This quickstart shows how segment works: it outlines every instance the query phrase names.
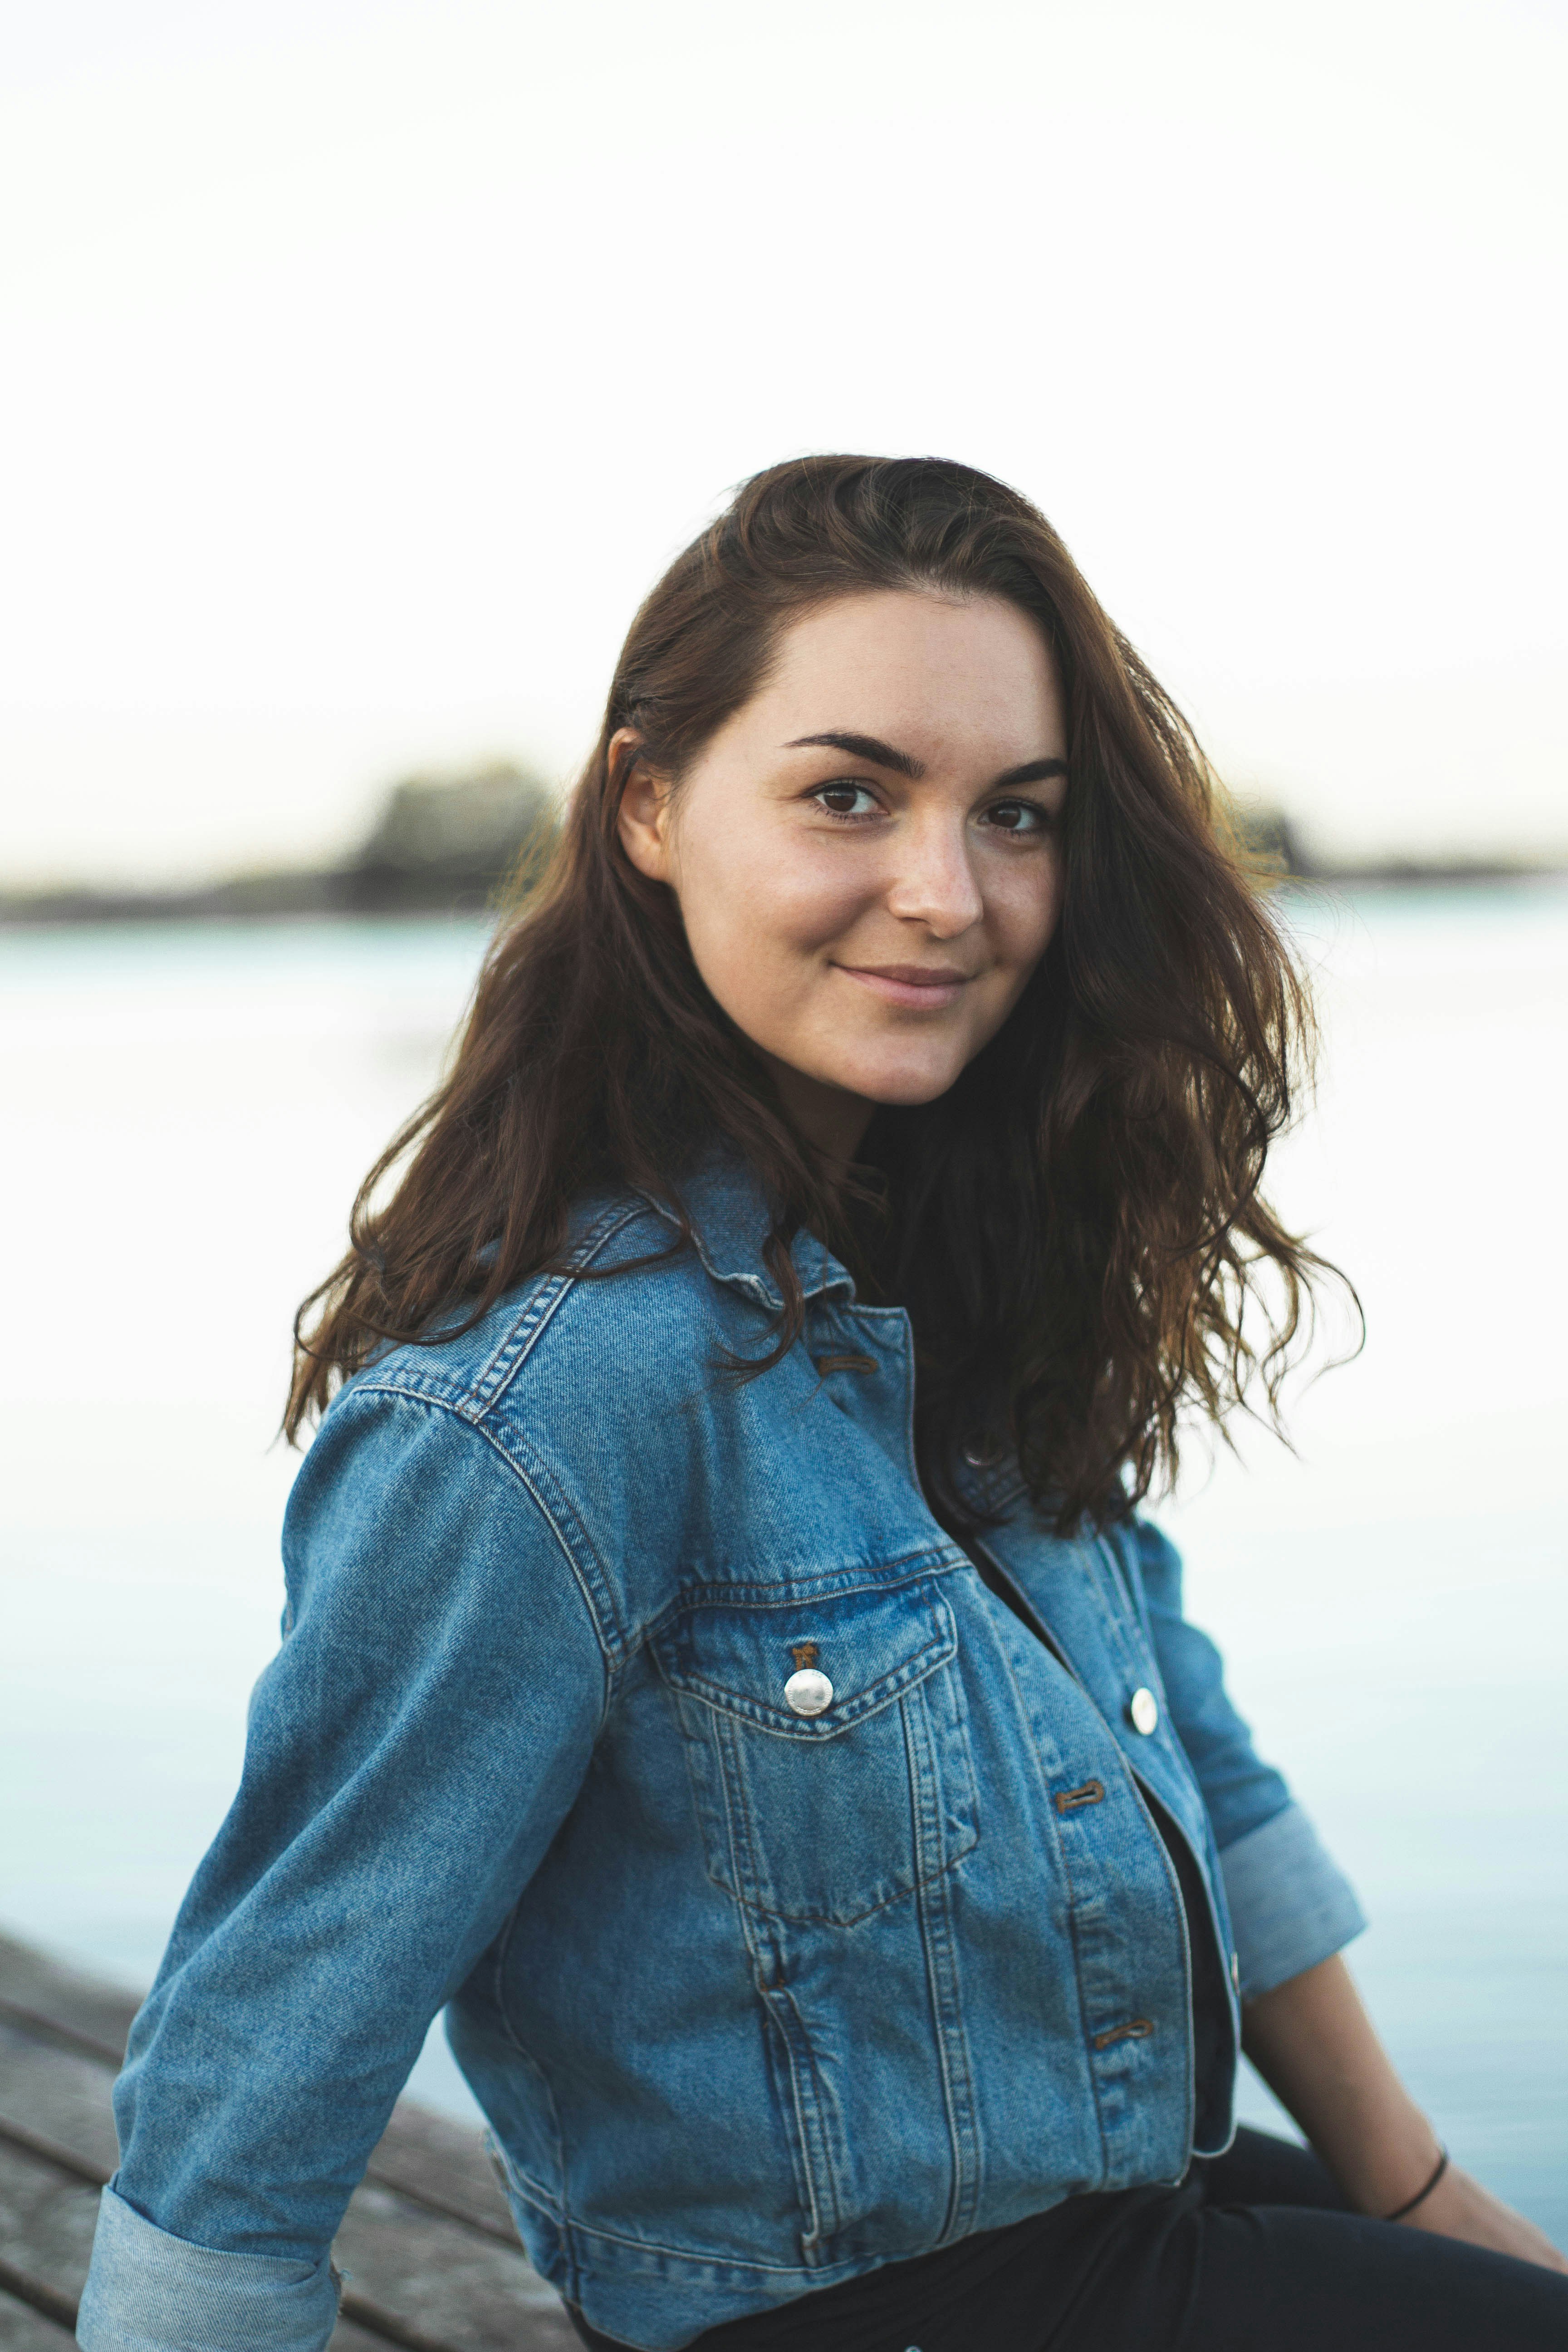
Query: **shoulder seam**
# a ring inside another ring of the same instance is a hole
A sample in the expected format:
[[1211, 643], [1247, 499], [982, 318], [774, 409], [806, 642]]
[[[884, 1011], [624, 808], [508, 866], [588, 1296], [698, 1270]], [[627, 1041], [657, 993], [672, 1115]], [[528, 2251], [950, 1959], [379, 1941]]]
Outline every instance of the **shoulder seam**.
[[[466, 1428], [500, 1461], [511, 1478], [527, 1495], [561, 1550], [582, 1597], [597, 1643], [611, 1675], [625, 1663], [627, 1654], [626, 1635], [617, 1622], [609, 1581], [574, 1514], [571, 1515], [577, 1543], [571, 1541], [562, 1523], [562, 1514], [547, 1501], [542, 1488], [543, 1478], [500, 1443], [495, 1432], [447, 1397], [414, 1391], [395, 1381], [380, 1382], [373, 1375], [355, 1384], [354, 1397], [379, 1396], [444, 1413]], [[604, 1706], [608, 1707], [609, 1694], [607, 1682]]]
[[600, 1213], [574, 1244], [567, 1266], [548, 1276], [531, 1293], [515, 1322], [510, 1327], [454, 1406], [464, 1417], [476, 1422], [498, 1402], [575, 1281], [578, 1269], [586, 1265], [624, 1226], [647, 1213], [646, 1203], [621, 1199]]
[[531, 1496], [569, 1561], [595, 1622], [597, 1636], [613, 1670], [624, 1664], [628, 1654], [628, 1636], [618, 1622], [610, 1580], [583, 1524], [562, 1488], [521, 1433], [508, 1423], [502, 1428], [454, 1408], [454, 1416], [474, 1430]]

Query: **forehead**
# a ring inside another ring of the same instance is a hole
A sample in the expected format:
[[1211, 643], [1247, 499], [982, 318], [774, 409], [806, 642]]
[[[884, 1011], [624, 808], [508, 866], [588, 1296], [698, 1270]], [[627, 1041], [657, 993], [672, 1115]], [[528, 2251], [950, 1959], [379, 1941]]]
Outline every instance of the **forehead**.
[[840, 598], [799, 616], [783, 633], [766, 679], [738, 718], [749, 736], [784, 744], [796, 735], [832, 729], [867, 732], [912, 751], [929, 751], [944, 743], [971, 740], [1027, 759], [1061, 751], [1062, 716], [1051, 653], [1037, 623], [1009, 602], [987, 596], [960, 599], [911, 591], [878, 591]]

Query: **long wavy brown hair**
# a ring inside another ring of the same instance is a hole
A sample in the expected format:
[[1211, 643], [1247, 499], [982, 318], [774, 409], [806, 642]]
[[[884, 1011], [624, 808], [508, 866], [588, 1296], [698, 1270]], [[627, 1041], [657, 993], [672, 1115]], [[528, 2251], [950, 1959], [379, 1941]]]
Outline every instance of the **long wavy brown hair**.
[[[607, 1185], [640, 1188], [668, 1202], [689, 1239], [679, 1187], [696, 1155], [722, 1139], [756, 1170], [773, 1210], [767, 1258], [784, 1301], [770, 1346], [741, 1372], [763, 1371], [800, 1337], [804, 1305], [788, 1244], [805, 1227], [840, 1250], [872, 1296], [907, 1307], [917, 1340], [917, 1459], [932, 1509], [957, 1533], [974, 1524], [956, 1488], [959, 1455], [1012, 1446], [1035, 1500], [1058, 1527], [1121, 1512], [1174, 1469], [1181, 1424], [1252, 1402], [1273, 1418], [1320, 1262], [1260, 1196], [1265, 1160], [1311, 1055], [1310, 1004], [1258, 882], [1227, 834], [1213, 775], [1183, 716], [1100, 608], [1054, 530], [1020, 493], [953, 461], [817, 455], [759, 474], [670, 568], [637, 614], [616, 672], [597, 745], [572, 799], [549, 867], [498, 927], [450, 1073], [372, 1170], [354, 1206], [348, 1255], [300, 1310], [289, 1437], [388, 1342], [434, 1343], [563, 1256], [574, 1202]], [[618, 730], [632, 730], [648, 766], [672, 782], [761, 682], [782, 629], [832, 598], [879, 588], [1005, 599], [1037, 622], [1057, 663], [1069, 724], [1063, 908], [1050, 947], [999, 1034], [937, 1102], [879, 1111], [847, 1185], [794, 1127], [756, 1054], [698, 976], [671, 892], [637, 874], [620, 847], [616, 819], [627, 761], [612, 754]]]

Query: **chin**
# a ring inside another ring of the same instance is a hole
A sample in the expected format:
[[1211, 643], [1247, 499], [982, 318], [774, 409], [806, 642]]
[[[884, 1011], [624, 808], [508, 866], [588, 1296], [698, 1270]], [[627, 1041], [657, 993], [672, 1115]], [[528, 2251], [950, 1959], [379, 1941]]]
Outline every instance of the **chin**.
[[938, 1099], [949, 1090], [962, 1073], [963, 1063], [934, 1068], [860, 1073], [836, 1081], [862, 1098], [881, 1107], [918, 1107]]

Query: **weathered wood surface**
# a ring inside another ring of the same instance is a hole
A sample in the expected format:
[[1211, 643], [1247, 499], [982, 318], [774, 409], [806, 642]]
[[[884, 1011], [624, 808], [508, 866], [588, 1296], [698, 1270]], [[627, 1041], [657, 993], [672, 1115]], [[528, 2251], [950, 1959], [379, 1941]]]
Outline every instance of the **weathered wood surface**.
[[36, 2311], [0, 2290], [0, 2352], [63, 2352], [71, 2340], [68, 2331], [41, 2316]]
[[[110, 2095], [135, 1999], [0, 1936], [0, 2352], [58, 2352], [68, 2343], [89, 2254], [100, 2189], [117, 2162]], [[578, 2344], [556, 2297], [527, 2263], [478, 2133], [404, 2100], [399, 2105], [349, 2207], [336, 2243], [335, 2260], [350, 2279], [331, 2352], [383, 2352], [389, 2343], [411, 2352], [565, 2352]]]

